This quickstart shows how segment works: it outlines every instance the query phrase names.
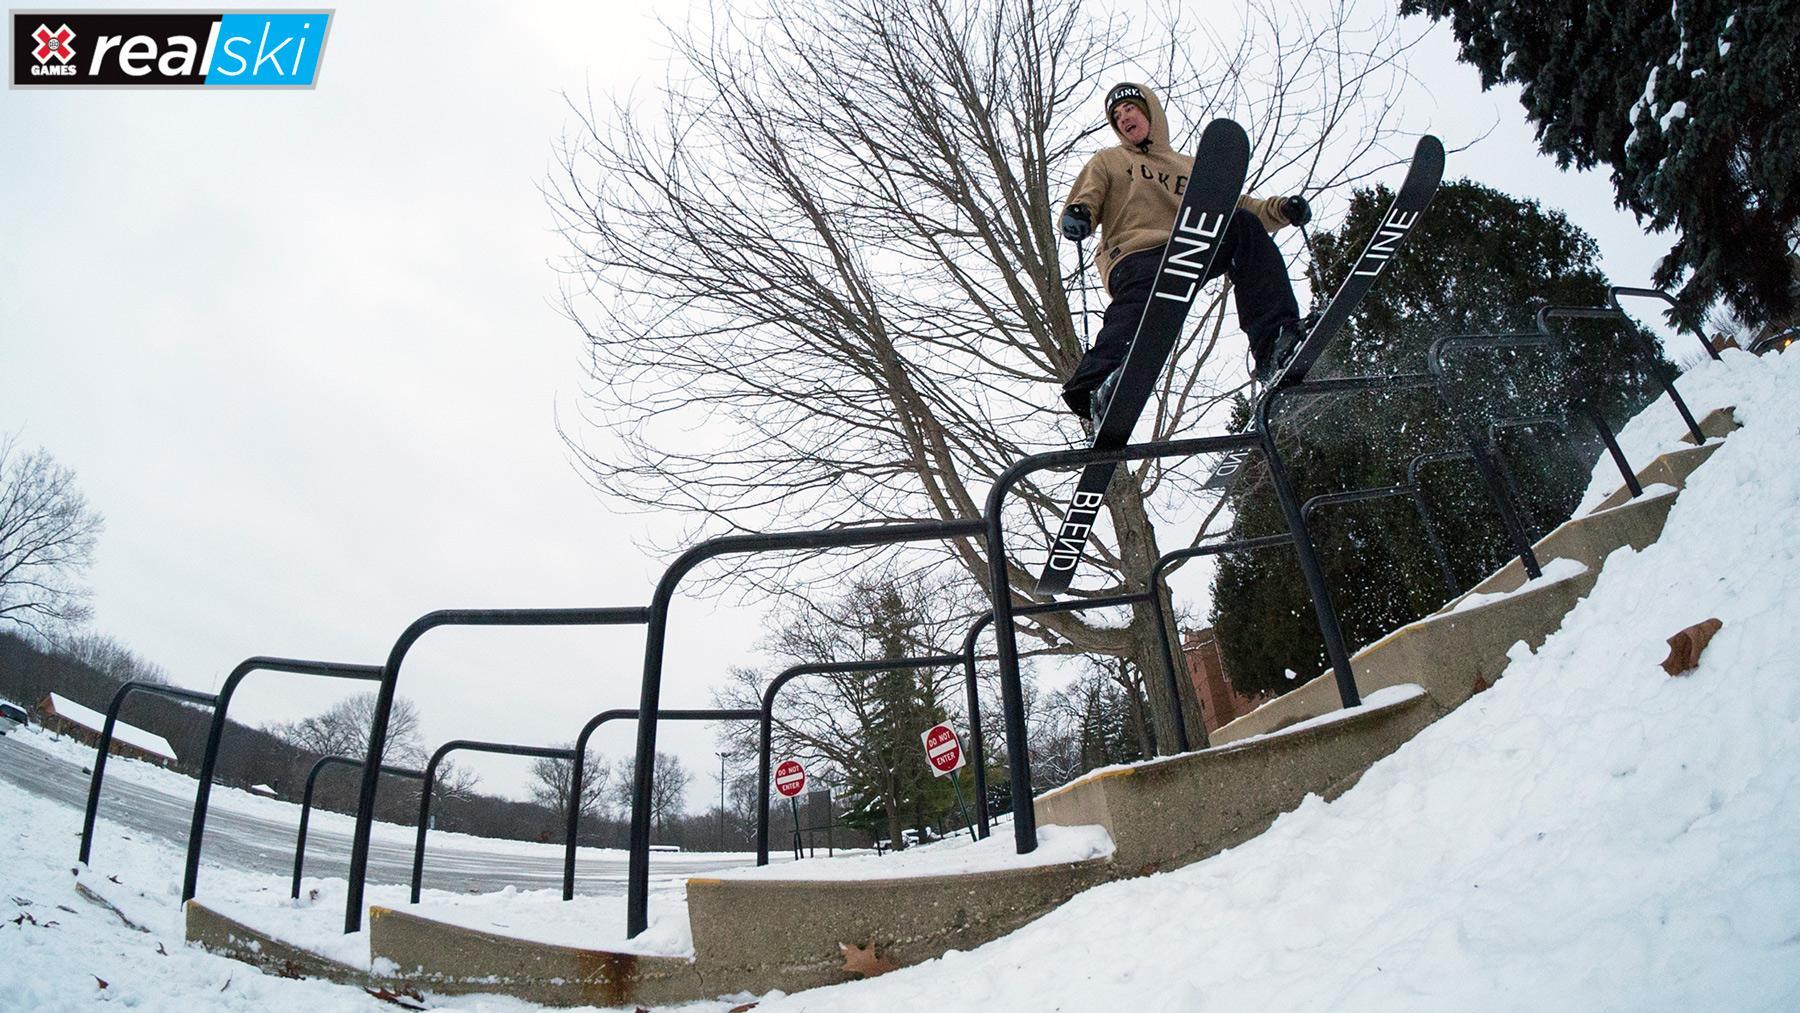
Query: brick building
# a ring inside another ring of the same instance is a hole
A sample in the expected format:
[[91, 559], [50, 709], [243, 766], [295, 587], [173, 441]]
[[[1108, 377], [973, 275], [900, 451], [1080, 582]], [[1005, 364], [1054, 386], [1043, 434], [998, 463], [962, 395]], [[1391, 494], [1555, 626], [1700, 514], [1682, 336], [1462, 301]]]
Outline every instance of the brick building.
[[1209, 734], [1224, 724], [1252, 710], [1270, 698], [1266, 695], [1248, 696], [1236, 691], [1227, 680], [1219, 644], [1213, 629], [1209, 627], [1183, 633], [1181, 646], [1187, 674], [1194, 687], [1204, 715], [1206, 729]]

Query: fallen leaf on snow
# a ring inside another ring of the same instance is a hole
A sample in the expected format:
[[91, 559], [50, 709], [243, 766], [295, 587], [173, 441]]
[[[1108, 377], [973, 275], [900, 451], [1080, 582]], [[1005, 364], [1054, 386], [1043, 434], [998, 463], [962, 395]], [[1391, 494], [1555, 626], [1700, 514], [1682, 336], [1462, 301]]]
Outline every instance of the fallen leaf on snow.
[[844, 957], [843, 971], [861, 974], [865, 977], [873, 977], [896, 969], [896, 965], [885, 959], [878, 956], [875, 945], [873, 941], [866, 947], [840, 943], [840, 951]]

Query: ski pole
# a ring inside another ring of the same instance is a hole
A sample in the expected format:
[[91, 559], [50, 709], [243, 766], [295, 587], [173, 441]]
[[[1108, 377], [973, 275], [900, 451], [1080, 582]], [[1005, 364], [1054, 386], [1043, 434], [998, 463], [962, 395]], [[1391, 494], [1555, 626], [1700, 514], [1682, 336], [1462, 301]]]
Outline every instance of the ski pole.
[[1084, 241], [1078, 240], [1076, 244], [1077, 248], [1077, 270], [1076, 281], [1081, 293], [1082, 310], [1081, 314], [1082, 322], [1083, 346], [1089, 345], [1088, 329], [1089, 325], [1089, 314], [1087, 292], [1085, 284]]

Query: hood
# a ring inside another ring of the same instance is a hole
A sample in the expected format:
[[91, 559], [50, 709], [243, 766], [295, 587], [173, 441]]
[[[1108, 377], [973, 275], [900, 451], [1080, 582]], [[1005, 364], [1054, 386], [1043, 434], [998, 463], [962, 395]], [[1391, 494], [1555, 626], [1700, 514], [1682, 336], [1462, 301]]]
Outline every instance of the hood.
[[[1159, 145], [1166, 148], [1170, 146], [1170, 136], [1168, 123], [1159, 99], [1155, 92], [1144, 85], [1132, 82], [1122, 82], [1108, 89], [1106, 95], [1108, 99], [1121, 89], [1128, 88], [1135, 89], [1148, 107], [1150, 128], [1147, 149]], [[1117, 129], [1108, 116], [1108, 123], [1122, 146], [1137, 150], [1137, 146], [1130, 143]]]

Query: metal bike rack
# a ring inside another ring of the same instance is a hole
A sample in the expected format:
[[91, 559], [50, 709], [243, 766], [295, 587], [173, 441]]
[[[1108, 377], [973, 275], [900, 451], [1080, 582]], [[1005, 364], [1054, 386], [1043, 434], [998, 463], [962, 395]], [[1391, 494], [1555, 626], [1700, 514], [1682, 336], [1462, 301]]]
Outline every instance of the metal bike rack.
[[1013, 823], [1017, 850], [1022, 854], [1036, 849], [1036, 813], [1030, 797], [1029, 758], [1023, 744], [1026, 740], [1011, 575], [1005, 552], [1003, 506], [1009, 490], [1028, 475], [1043, 470], [1076, 468], [1099, 462], [1122, 462], [1259, 448], [1266, 459], [1314, 605], [1328, 657], [1334, 664], [1341, 701], [1346, 708], [1361, 704], [1328, 587], [1268, 423], [1267, 408], [1271, 398], [1262, 399], [1251, 432], [1153, 443], [1104, 450], [1082, 449], [1036, 454], [1018, 461], [998, 477], [989, 492], [984, 513], [987, 534], [989, 577], [1009, 757], [1009, 771], [1014, 802]]
[[1449, 335], [1435, 339], [1428, 352], [1428, 363], [1439, 394], [1457, 428], [1463, 433], [1471, 458], [1500, 511], [1503, 525], [1530, 580], [1541, 578], [1542, 572], [1512, 496], [1494, 460], [1451, 392], [1444, 357], [1448, 351], [1461, 347], [1501, 348], [1548, 347], [1560, 355], [1560, 344], [1553, 335], [1539, 332], [1525, 334]]
[[503, 755], [574, 760], [576, 755], [573, 749], [458, 739], [446, 742], [433, 753], [424, 769], [410, 884], [410, 903], [417, 904], [420, 898], [425, 848], [430, 822], [430, 809], [437, 767], [449, 753], [459, 750]]
[[[980, 838], [989, 837], [991, 828], [991, 818], [986, 789], [985, 747], [980, 716], [979, 695], [976, 668], [976, 645], [981, 631], [992, 624], [993, 615], [991, 611], [977, 618], [964, 638], [962, 653], [970, 728], [970, 763], [974, 770], [974, 787], [977, 831]], [[1152, 599], [1148, 593], [1130, 593], [1099, 598], [1029, 605], [1015, 608], [1015, 615], [1034, 615], [1133, 604]], [[1177, 692], [1171, 680], [1168, 686], [1172, 694]], [[1166, 637], [1166, 632], [1159, 629], [1159, 635]], [[1179, 698], [1176, 694], [1175, 703], [1179, 709]]]
[[[585, 755], [590, 738], [604, 724], [610, 721], [627, 719], [636, 720], [639, 712], [631, 707], [604, 711], [589, 719], [578, 733], [573, 750], [577, 759], [572, 765], [568, 812], [565, 829], [563, 884], [563, 901], [573, 900], [578, 831], [581, 813], [579, 801], [583, 787]], [[659, 720], [756, 720], [762, 712], [752, 709], [690, 709], [686, 710], [663, 710], [659, 716]]]
[[[1628, 325], [1632, 322], [1617, 301], [1620, 294], [1656, 297], [1675, 305], [1673, 298], [1657, 290], [1614, 288], [1611, 292], [1610, 307], [1545, 306], [1536, 313], [1535, 322], [1539, 332], [1547, 336], [1556, 336], [1549, 326], [1550, 319], [1560, 318], [1612, 320], [1624, 325], [1633, 338], [1637, 357], [1669, 397], [1697, 445], [1705, 442], [1706, 438], [1675, 386], [1672, 378], [1660, 368], [1661, 357], [1645, 335]], [[1702, 336], [1701, 342], [1712, 359], [1717, 360], [1720, 356]], [[1608, 440], [1609, 450], [1616, 449], [1616, 442]]]
[[382, 669], [374, 666], [258, 656], [243, 661], [226, 677], [215, 704], [198, 776], [199, 784], [191, 820], [182, 891], [182, 901], [194, 898], [212, 784], [231, 699], [242, 680], [252, 672], [265, 671], [374, 682], [381, 677]]
[[429, 613], [412, 622], [396, 641], [383, 668], [360, 791], [347, 887], [345, 934], [361, 930], [363, 900], [380, 758], [385, 750], [387, 730], [401, 666], [414, 643], [432, 629], [448, 626], [586, 626], [641, 625], [647, 621], [649, 611], [641, 607], [607, 608], [442, 610]]
[[804, 664], [792, 666], [775, 677], [764, 690], [760, 710], [754, 713], [760, 722], [758, 765], [759, 791], [758, 797], [756, 841], [758, 866], [768, 865], [769, 803], [773, 704], [776, 695], [787, 683], [800, 676], [860, 673], [895, 670], [916, 670], [924, 668], [957, 666], [963, 662], [963, 655], [936, 655], [894, 659]]
[[863, 547], [966, 538], [981, 538], [985, 529], [980, 519], [876, 525], [811, 531], [723, 536], [702, 542], [681, 554], [660, 577], [647, 613], [646, 647], [639, 722], [630, 840], [627, 891], [627, 937], [636, 937], [647, 928], [649, 881], [649, 807], [654, 781], [654, 761], [665, 639], [670, 605], [681, 580], [698, 564], [717, 557], [768, 552]]
[[[302, 878], [310, 815], [316, 780], [326, 767], [340, 765], [360, 768], [364, 761], [352, 757], [337, 755], [323, 756], [314, 763], [307, 776], [299, 818], [291, 886], [291, 898], [298, 899]], [[423, 771], [383, 765], [380, 772], [392, 776], [422, 780], [425, 775]]]
[[1315, 496], [1303, 503], [1302, 512], [1308, 517], [1320, 507], [1374, 501], [1403, 496], [1409, 499], [1420, 519], [1428, 544], [1440, 569], [1446, 591], [1453, 596], [1457, 591], [1454, 575], [1446, 552], [1439, 537], [1427, 503], [1418, 487], [1409, 483], [1382, 487], [1369, 487]]
[[93, 766], [83, 823], [78, 859], [83, 864], [89, 863], [101, 789], [119, 712], [125, 699], [133, 693], [142, 693], [216, 707], [218, 703], [217, 695], [141, 680], [132, 680], [124, 683], [116, 690], [108, 706]]

